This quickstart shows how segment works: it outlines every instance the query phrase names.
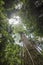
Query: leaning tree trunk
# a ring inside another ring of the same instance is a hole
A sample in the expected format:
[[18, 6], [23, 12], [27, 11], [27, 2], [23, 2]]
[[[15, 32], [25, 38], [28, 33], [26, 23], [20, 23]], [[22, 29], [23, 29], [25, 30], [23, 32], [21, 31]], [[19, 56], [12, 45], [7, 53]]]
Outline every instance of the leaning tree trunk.
[[36, 48], [35, 44], [32, 44], [32, 42], [28, 40], [26, 36], [24, 35], [26, 34], [21, 34], [21, 38], [23, 42], [23, 47], [25, 48], [24, 53], [24, 63], [25, 61], [24, 65], [43, 65], [43, 58], [40, 54]]

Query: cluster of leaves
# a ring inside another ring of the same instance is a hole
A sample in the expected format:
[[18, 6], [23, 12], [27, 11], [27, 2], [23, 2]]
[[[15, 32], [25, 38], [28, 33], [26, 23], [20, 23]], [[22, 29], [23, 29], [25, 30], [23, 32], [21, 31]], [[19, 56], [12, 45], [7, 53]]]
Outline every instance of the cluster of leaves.
[[3, 5], [5, 9], [5, 13], [7, 13], [7, 17], [10, 18], [12, 14], [12, 12], [15, 13], [16, 12], [15, 7], [20, 1], [18, 0], [3, 0], [5, 4]]
[[5, 65], [20, 65], [21, 63], [21, 58], [20, 54], [21, 52], [20, 51], [21, 49], [19, 45], [11, 44], [13, 45], [10, 44], [6, 45], [6, 49], [3, 51], [6, 52], [5, 55], [5, 60], [3, 61], [3, 60], [2, 58], [2, 62], [4, 62], [5, 63], [3, 64]]
[[[20, 52], [20, 48], [22, 48], [18, 45], [14, 44], [14, 38], [12, 37], [13, 31], [11, 30], [13, 30], [9, 23], [8, 22], [7, 17], [5, 11], [5, 9], [4, 4], [6, 7], [7, 5], [5, 5], [5, 2], [7, 3], [8, 0], [0, 0], [0, 65], [20, 65], [21, 63]], [[13, 0], [9, 0], [11, 1]], [[15, 0], [15, 1], [16, 1], [17, 0]]]
[[[29, 30], [30, 28], [30, 33], [32, 29], [32, 33], [33, 31], [35, 35], [39, 36], [43, 36], [43, 16], [40, 18], [38, 17], [42, 14], [43, 14], [43, 9], [42, 0], [40, 2], [40, 0], [38, 1], [42, 4], [40, 6], [36, 7], [35, 4], [36, 0], [32, 1], [34, 0], [29, 1], [31, 0], [20, 0], [23, 2], [23, 6], [21, 10], [20, 11], [21, 15], [20, 16], [22, 17], [23, 21], [26, 25]], [[25, 16], [25, 17], [24, 18], [24, 16]]]

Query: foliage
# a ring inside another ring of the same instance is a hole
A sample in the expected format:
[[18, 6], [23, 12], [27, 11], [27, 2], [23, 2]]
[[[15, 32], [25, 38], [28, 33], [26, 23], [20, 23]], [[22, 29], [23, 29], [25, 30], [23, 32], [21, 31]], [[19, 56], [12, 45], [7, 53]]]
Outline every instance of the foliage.
[[0, 65], [20, 65], [21, 63], [21, 59], [19, 53], [20, 55], [20, 49], [21, 47], [20, 46], [15, 44], [14, 39], [12, 36], [13, 32], [12, 26], [8, 23], [7, 16], [5, 10], [6, 12], [4, 5], [6, 6], [5, 3], [6, 0], [0, 0]]
[[[15, 36], [13, 37], [13, 35], [15, 35], [15, 33], [18, 33], [18, 32], [25, 32], [26, 34], [28, 34], [28, 35], [32, 33], [38, 36], [43, 36], [43, 22], [42, 21], [43, 19], [42, 20], [38, 19], [38, 16], [40, 12], [38, 13], [38, 12], [40, 9], [39, 10], [36, 7], [34, 9], [33, 0], [31, 1], [30, 0], [0, 0], [0, 65], [20, 65], [21, 64], [21, 59], [23, 59], [21, 58], [21, 49], [24, 49], [20, 46], [19, 45], [16, 45], [16, 42], [14, 42], [15, 41], [15, 38], [14, 38]], [[20, 24], [16, 26], [15, 24], [14, 28], [8, 23], [7, 17], [9, 17], [11, 13], [15, 11], [18, 11], [18, 10], [15, 10], [15, 5], [16, 5], [21, 1], [23, 2], [23, 5], [19, 12], [22, 19], [22, 20], [26, 27], [26, 30], [24, 28], [22, 24]], [[36, 38], [34, 38], [36, 42]], [[42, 54], [43, 54], [43, 51], [42, 51]], [[36, 11], [36, 10], [38, 10]], [[37, 12], [35, 13], [35, 12]], [[40, 21], [39, 21], [40, 20]], [[41, 21], [41, 22], [40, 22]], [[19, 37], [18, 37], [19, 38]], [[39, 57], [40, 57], [40, 56]]]
[[15, 24], [13, 28], [15, 30], [13, 31], [14, 33], [25, 32], [26, 31], [23, 26], [22, 23], [21, 23], [16, 26]]
[[[32, 1], [28, 0], [21, 0], [23, 3], [22, 9], [20, 11], [21, 15], [20, 15], [23, 20], [23, 21], [26, 25], [28, 29], [30, 29], [31, 32], [31, 29], [33, 33], [38, 36], [43, 36], [43, 16], [39, 18], [40, 15], [43, 14], [42, 10], [43, 12], [43, 8], [42, 1], [39, 0], [39, 1], [41, 4], [41, 5], [37, 7], [35, 6], [35, 2], [36, 0], [35, 1], [31, 0]], [[25, 16], [25, 17], [24, 18], [24, 16]]]

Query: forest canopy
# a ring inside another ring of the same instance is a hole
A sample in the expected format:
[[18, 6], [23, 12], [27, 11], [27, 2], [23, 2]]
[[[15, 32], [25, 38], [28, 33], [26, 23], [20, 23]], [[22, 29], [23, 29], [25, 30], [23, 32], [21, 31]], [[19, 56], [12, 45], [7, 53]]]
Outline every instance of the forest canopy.
[[[36, 41], [33, 43], [39, 43], [39, 47], [41, 44], [42, 52], [42, 56], [43, 54], [43, 0], [37, 0], [39, 1], [33, 0], [0, 0], [0, 65], [20, 65], [20, 64], [24, 63], [22, 59], [23, 59], [21, 56], [21, 54], [23, 50], [22, 44], [20, 45], [16, 44], [16, 42], [19, 43], [22, 41], [20, 37], [21, 32], [22, 33], [26, 34], [28, 38], [29, 38], [31, 42]], [[12, 22], [10, 20], [13, 20], [14, 21], [15, 19], [15, 23], [17, 20], [17, 26], [16, 24], [14, 25], [10, 24]], [[33, 38], [35, 39], [31, 39], [31, 37]], [[19, 25], [18, 23], [19, 20]], [[40, 39], [39, 41], [37, 40]], [[8, 22], [10, 21], [10, 23]], [[22, 63], [21, 62], [22, 60]]]

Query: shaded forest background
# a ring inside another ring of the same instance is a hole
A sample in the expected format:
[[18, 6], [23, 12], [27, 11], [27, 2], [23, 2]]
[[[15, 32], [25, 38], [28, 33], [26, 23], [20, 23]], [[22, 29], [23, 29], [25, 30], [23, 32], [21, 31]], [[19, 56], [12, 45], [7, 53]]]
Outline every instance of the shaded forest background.
[[[40, 45], [41, 43], [42, 52], [41, 50], [42, 57], [43, 55], [43, 45], [42, 47], [43, 43], [43, 0], [39, 0], [39, 3], [40, 5], [37, 4], [37, 6], [34, 4], [36, 0], [32, 1], [34, 0], [29, 1], [31, 0], [0, 0], [0, 65], [21, 65], [21, 48], [23, 51], [23, 47], [19, 45], [16, 44], [15, 39], [16, 38], [15, 34], [21, 32], [25, 33], [31, 41], [38, 42]], [[19, 25], [16, 29], [16, 26], [12, 27], [13, 26], [9, 24], [8, 19], [10, 19], [13, 15], [13, 13], [20, 16], [24, 25], [26, 26], [26, 30], [24, 29], [23, 28], [23, 27]], [[20, 3], [22, 3], [22, 7], [20, 9], [19, 7], [17, 8], [14, 7], [16, 6]], [[31, 38], [31, 33], [33, 36], [33, 38]], [[13, 34], [14, 36], [15, 37], [12, 36]], [[37, 39], [41, 38], [40, 39], [40, 40]], [[21, 42], [21, 40], [18, 41]]]

